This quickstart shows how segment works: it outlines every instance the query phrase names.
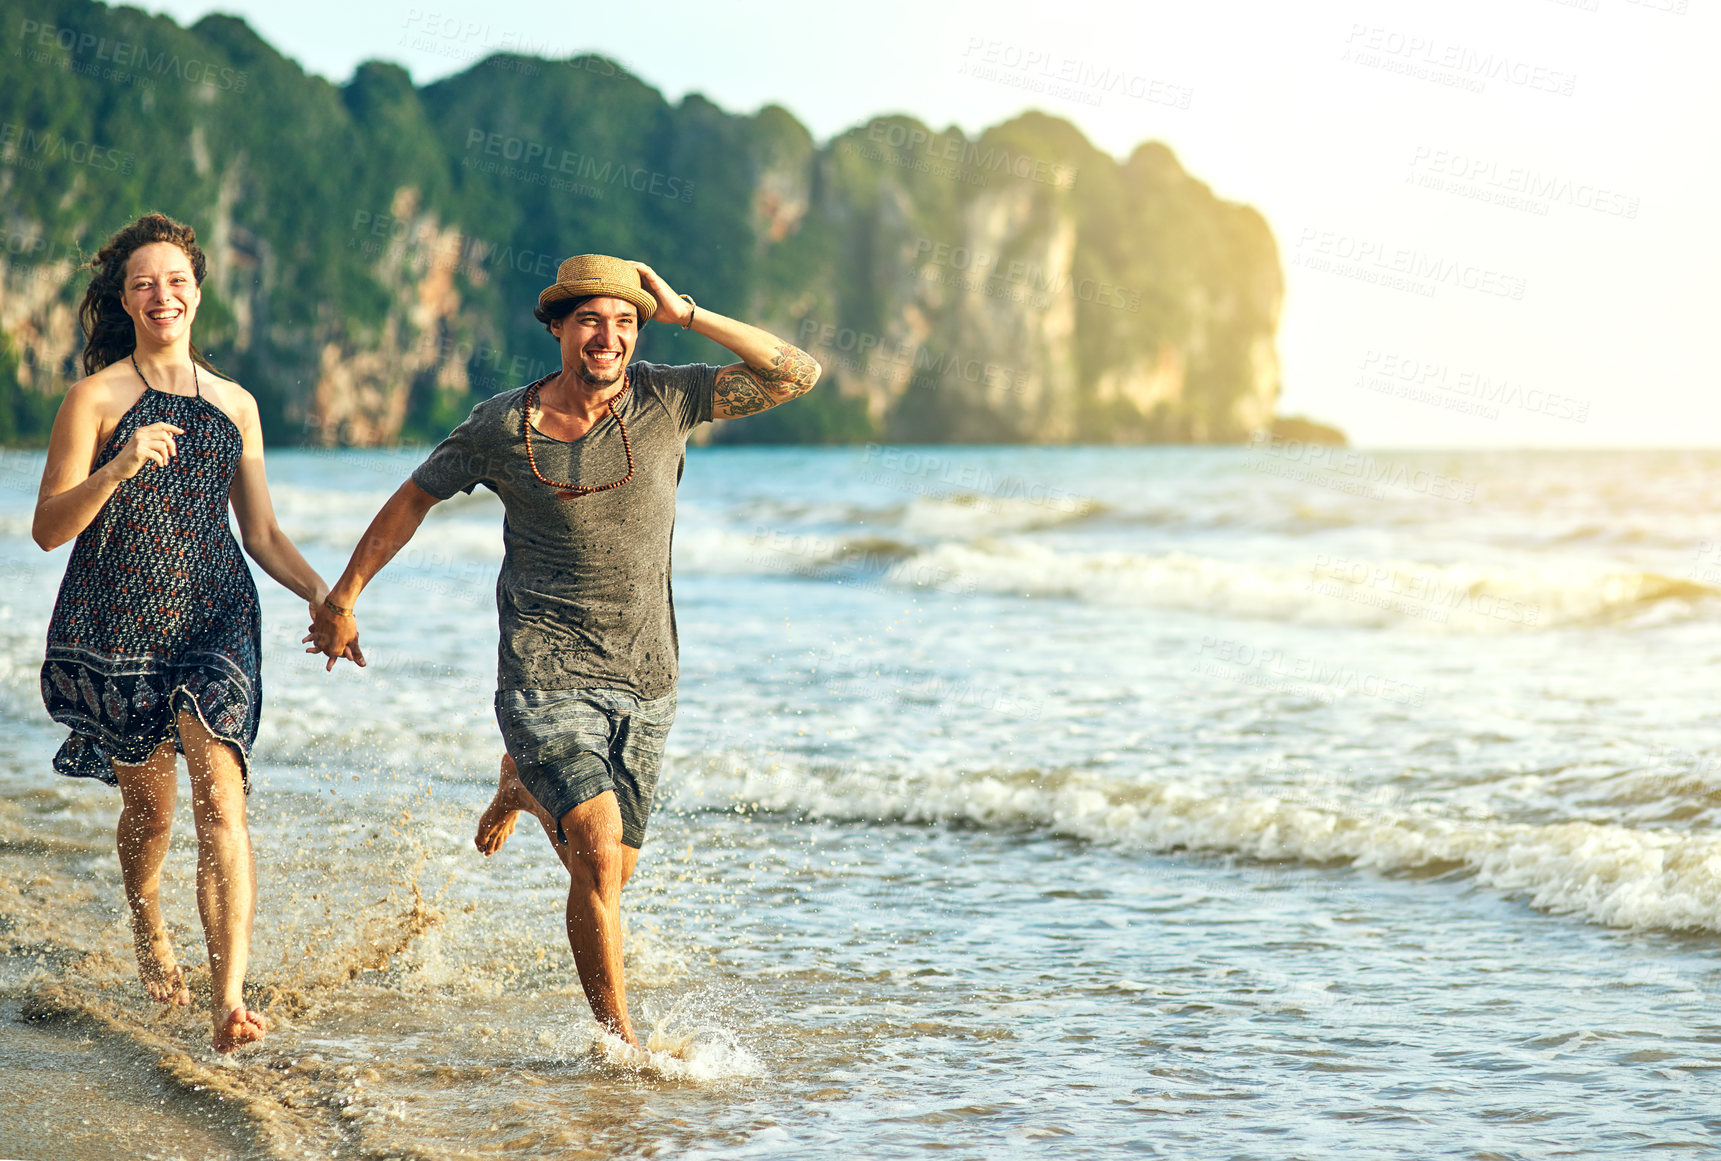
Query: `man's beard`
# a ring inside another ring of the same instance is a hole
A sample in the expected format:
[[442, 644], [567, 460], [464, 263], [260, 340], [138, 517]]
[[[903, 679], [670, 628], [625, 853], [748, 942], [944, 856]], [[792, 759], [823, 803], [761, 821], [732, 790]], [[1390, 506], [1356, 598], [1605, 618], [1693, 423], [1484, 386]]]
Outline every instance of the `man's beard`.
[[625, 372], [627, 359], [619, 357], [613, 365], [613, 371], [605, 378], [602, 371], [596, 370], [591, 366], [587, 357], [582, 354], [579, 366], [579, 376], [582, 382], [592, 386], [603, 387], [609, 386], [619, 381]]

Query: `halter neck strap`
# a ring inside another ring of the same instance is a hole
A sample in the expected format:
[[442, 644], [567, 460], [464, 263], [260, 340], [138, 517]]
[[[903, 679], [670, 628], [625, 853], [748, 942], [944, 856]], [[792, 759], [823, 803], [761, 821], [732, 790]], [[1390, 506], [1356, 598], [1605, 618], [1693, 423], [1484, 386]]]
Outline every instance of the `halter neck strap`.
[[[149, 383], [137, 362], [134, 351], [129, 357], [135, 372], [144, 384], [147, 391], [155, 390]], [[197, 373], [197, 366], [195, 358], [192, 363], [194, 386], [194, 394], [191, 398], [201, 399], [200, 380]], [[156, 392], [165, 395], [174, 395], [169, 392]]]

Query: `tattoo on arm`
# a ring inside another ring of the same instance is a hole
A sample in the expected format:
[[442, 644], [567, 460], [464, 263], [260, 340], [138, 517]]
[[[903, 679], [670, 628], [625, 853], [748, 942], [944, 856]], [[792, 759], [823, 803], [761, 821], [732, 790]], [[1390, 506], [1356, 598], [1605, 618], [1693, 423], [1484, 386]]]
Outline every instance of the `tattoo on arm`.
[[719, 418], [736, 418], [755, 414], [806, 393], [816, 383], [820, 370], [818, 363], [809, 355], [794, 346], [784, 343], [776, 347], [769, 368], [757, 368], [745, 365], [720, 371], [715, 384], [715, 411]]

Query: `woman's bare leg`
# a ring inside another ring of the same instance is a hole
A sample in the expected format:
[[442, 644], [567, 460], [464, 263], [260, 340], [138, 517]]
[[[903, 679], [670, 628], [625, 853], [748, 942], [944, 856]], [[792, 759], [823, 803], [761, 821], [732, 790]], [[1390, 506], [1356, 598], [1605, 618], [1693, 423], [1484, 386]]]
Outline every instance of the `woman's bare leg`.
[[114, 764], [123, 804], [116, 830], [118, 854], [131, 920], [140, 976], [149, 996], [160, 1003], [182, 1006], [189, 1004], [191, 998], [162, 920], [159, 899], [161, 872], [170, 843], [171, 825], [176, 801], [177, 761], [172, 741], [163, 742], [144, 764], [133, 766]]
[[178, 727], [191, 778], [193, 811], [198, 841], [197, 898], [209, 950], [212, 981], [212, 1044], [219, 1053], [262, 1039], [266, 1029], [262, 1016], [245, 1008], [243, 993], [255, 902], [255, 866], [246, 823], [243, 777], [238, 757], [230, 746], [213, 738], [196, 717], [182, 711], [178, 716]]

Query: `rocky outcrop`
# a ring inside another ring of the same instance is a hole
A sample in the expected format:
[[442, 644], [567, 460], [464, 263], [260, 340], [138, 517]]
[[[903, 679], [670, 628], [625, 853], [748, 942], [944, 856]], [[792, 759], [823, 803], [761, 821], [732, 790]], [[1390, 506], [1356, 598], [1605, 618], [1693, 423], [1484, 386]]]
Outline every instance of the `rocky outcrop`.
[[1063, 121], [1032, 114], [972, 140], [904, 118], [885, 118], [837, 139], [812, 162], [821, 197], [809, 229], [828, 231], [833, 258], [810, 284], [792, 333], [825, 362], [834, 391], [854, 398], [891, 439], [983, 441], [1237, 441], [1272, 418], [1280, 373], [1274, 340], [1282, 292], [1276, 249], [1264, 222], [1252, 210], [1222, 202], [1186, 174], [1163, 146], [1146, 146], [1124, 167], [1094, 149]]
[[434, 214], [422, 211], [417, 188], [401, 187], [388, 207], [391, 221], [404, 224], [399, 235], [377, 244], [372, 252], [374, 277], [387, 290], [387, 307], [380, 327], [367, 333], [349, 333], [327, 339], [320, 348], [316, 377], [304, 405], [305, 441], [326, 445], [375, 445], [397, 441], [405, 425], [413, 386], [428, 381], [432, 392], [464, 397], [471, 387], [466, 365], [440, 337], [459, 315], [462, 299], [456, 284], [466, 240], [459, 228], [443, 226]]
[[[146, 63], [180, 50], [224, 71], [193, 84], [167, 72], [129, 88], [82, 75], [81, 39], [41, 41], [0, 84], [0, 119], [33, 133], [0, 143], [0, 195], [7, 241], [0, 251], [0, 394], [46, 403], [76, 375], [76, 262], [140, 208], [162, 208], [198, 227], [211, 259], [198, 342], [258, 395], [270, 439], [319, 444], [371, 444], [439, 435], [479, 398], [544, 374], [557, 354], [529, 309], [563, 255], [596, 249], [643, 258], [709, 307], [756, 320], [811, 351], [826, 365], [825, 385], [803, 402], [715, 431], [716, 439], [980, 441], [1239, 441], [1273, 421], [1279, 378], [1275, 339], [1282, 288], [1276, 245], [1259, 214], [1215, 197], [1161, 145], [1145, 145], [1120, 164], [1059, 119], [1032, 113], [974, 137], [885, 116], [820, 146], [785, 109], [736, 117], [695, 96], [675, 106], [615, 64], [592, 56], [557, 62], [500, 57], [421, 90], [395, 65], [368, 63], [342, 88], [303, 74], [236, 19], [210, 16], [193, 27], [84, 0], [48, 0], [27, 19], [147, 45]], [[703, 339], [648, 327], [640, 355], [675, 361], [728, 357]], [[124, 173], [78, 162], [69, 143], [126, 142]], [[38, 133], [43, 107], [76, 111]]]
[[6, 249], [0, 251], [0, 341], [9, 347], [15, 364], [12, 390], [47, 396], [63, 391], [66, 372], [83, 348], [76, 316], [76, 302], [65, 293], [80, 259], [76, 252], [52, 246], [39, 229], [20, 224], [15, 234], [8, 232]]

